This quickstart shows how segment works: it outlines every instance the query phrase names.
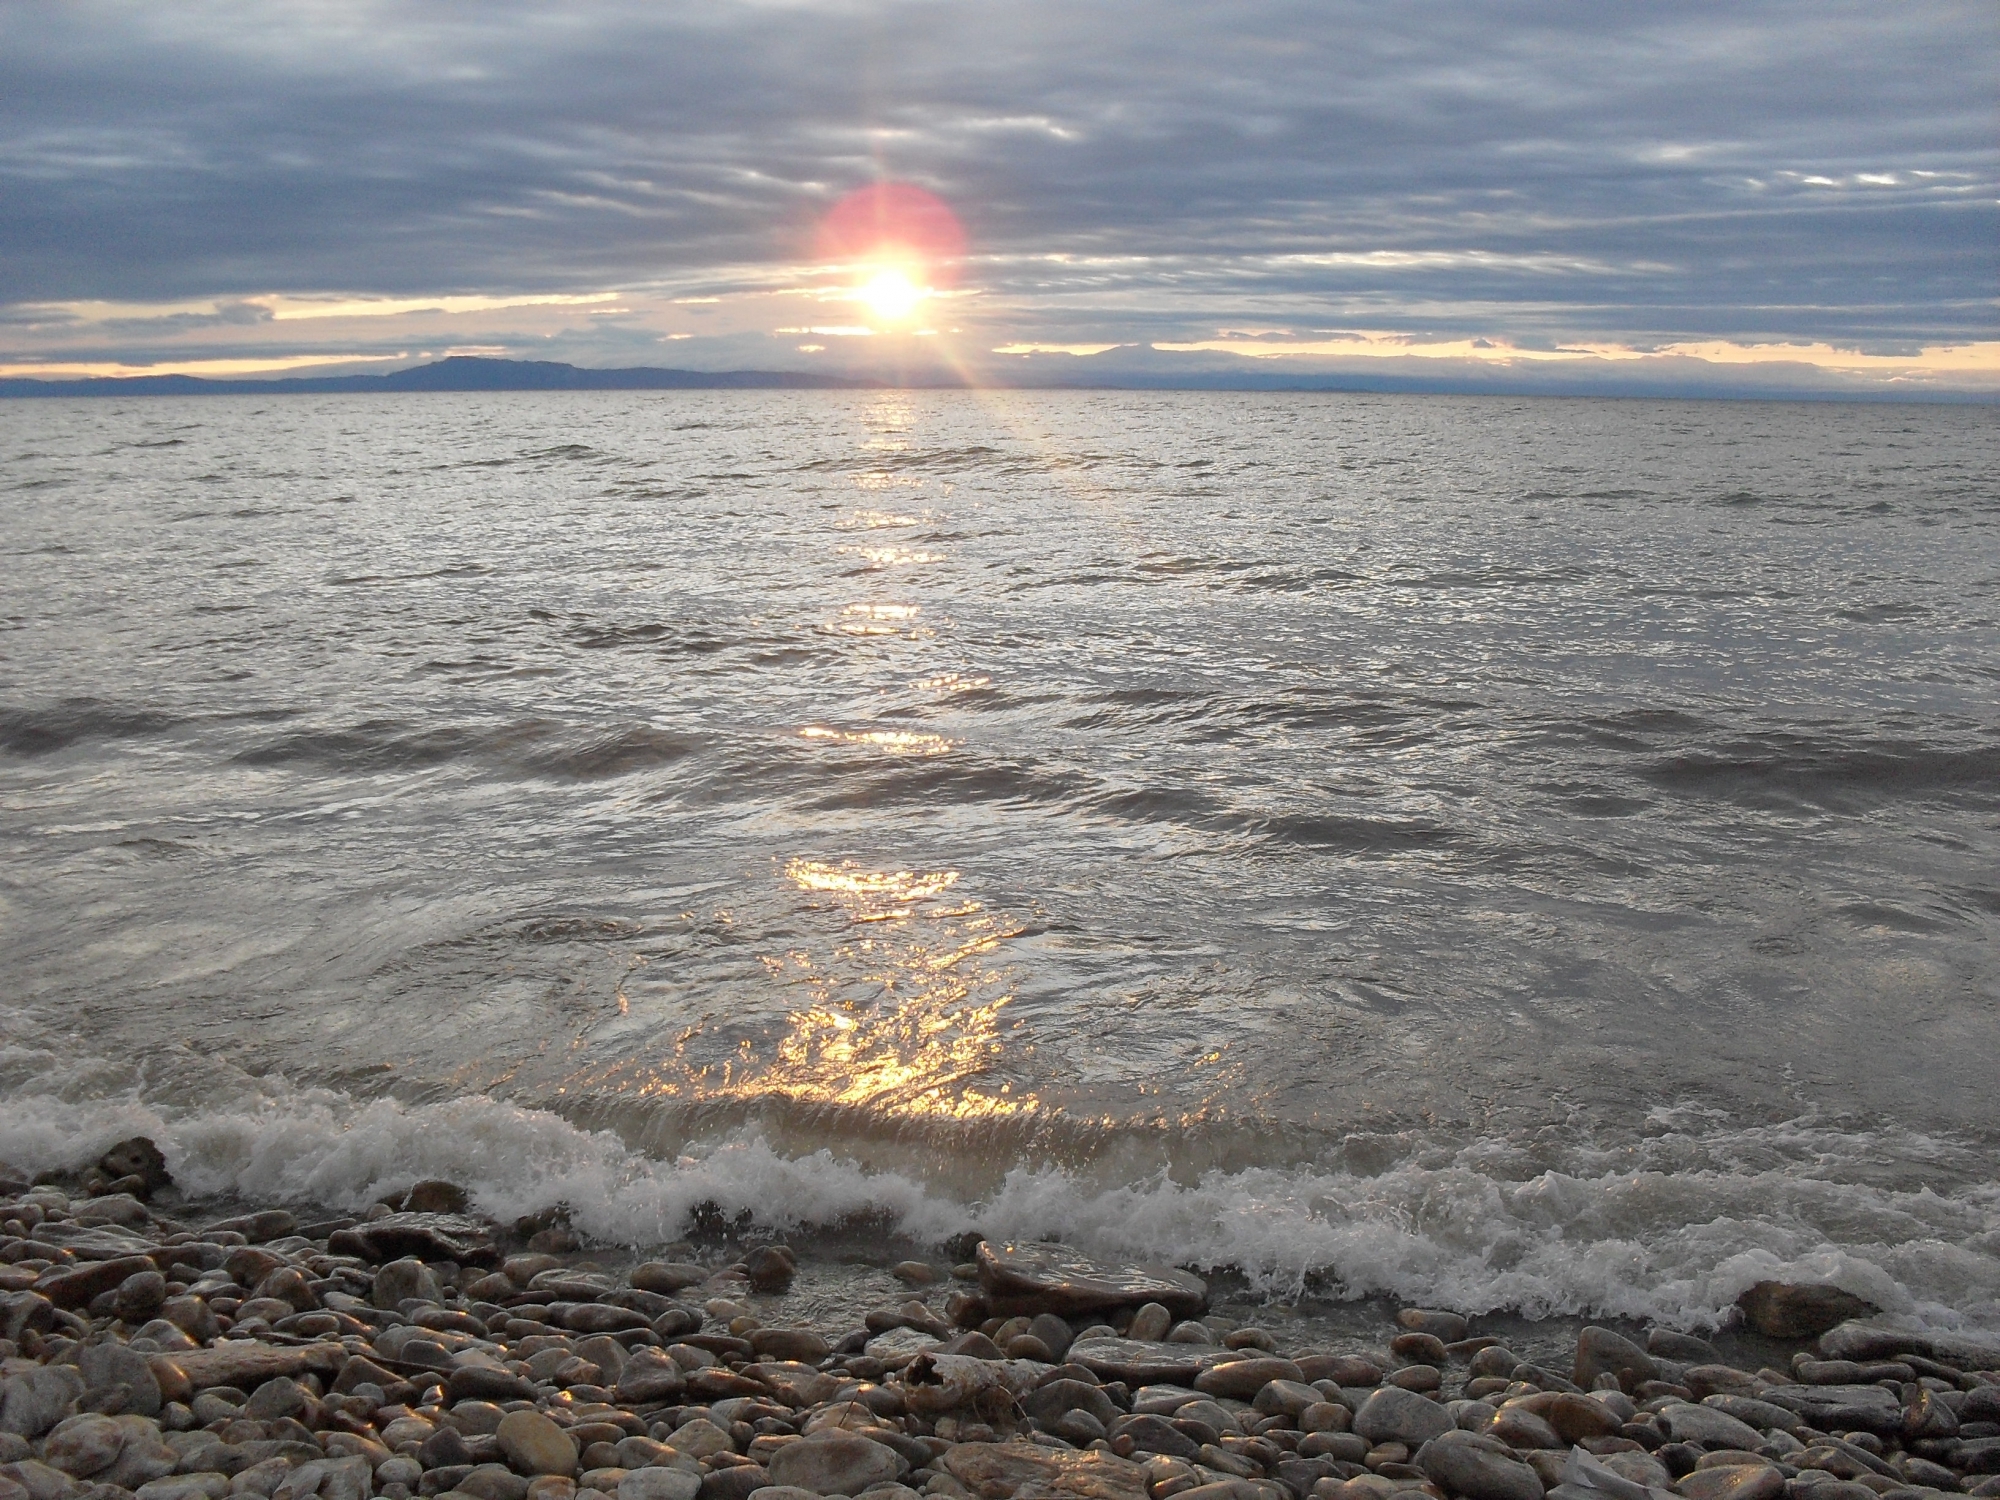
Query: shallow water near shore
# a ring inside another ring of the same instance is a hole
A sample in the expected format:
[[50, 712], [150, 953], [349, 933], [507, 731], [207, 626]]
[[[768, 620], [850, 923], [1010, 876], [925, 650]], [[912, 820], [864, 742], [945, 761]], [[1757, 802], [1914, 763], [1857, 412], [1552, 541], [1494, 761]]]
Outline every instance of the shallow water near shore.
[[1829, 1276], [1904, 1316], [2000, 1325], [2000, 1137], [1990, 1105], [2000, 1050], [2000, 435], [1976, 409], [1291, 395], [637, 393], [0, 403], [0, 903], [0, 1157], [32, 1169], [78, 1162], [120, 1135], [153, 1134], [190, 1192], [354, 1206], [421, 1176], [450, 1176], [503, 1217], [568, 1200], [588, 1233], [633, 1246], [674, 1240], [701, 1203], [812, 1237], [857, 1220], [928, 1242], [970, 1227], [1243, 1271], [1250, 1296], [1382, 1294], [1481, 1310], [1710, 1322], [1745, 1286], [1783, 1266]]

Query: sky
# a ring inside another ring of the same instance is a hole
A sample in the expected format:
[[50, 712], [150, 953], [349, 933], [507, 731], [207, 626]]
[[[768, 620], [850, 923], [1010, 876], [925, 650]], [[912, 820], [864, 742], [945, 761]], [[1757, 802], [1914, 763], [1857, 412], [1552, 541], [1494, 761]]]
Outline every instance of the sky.
[[[1366, 0], [1007, 0], [575, 0], [530, 6], [503, 0], [0, 0], [0, 375], [383, 372], [457, 353], [619, 366], [932, 374], [996, 381], [1216, 374], [1462, 379], [1478, 387], [1765, 389], [1914, 395], [2000, 392], [2000, 7], [1991, 0], [1673, 0]], [[934, 196], [963, 227], [963, 254], [929, 259], [826, 235], [837, 204], [888, 183]]]

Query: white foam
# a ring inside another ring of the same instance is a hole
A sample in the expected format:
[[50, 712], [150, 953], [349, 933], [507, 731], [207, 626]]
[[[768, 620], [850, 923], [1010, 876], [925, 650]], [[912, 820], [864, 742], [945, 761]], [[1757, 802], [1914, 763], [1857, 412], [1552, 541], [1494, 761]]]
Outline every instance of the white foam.
[[1451, 1151], [1416, 1141], [1381, 1171], [1258, 1168], [1177, 1181], [1165, 1174], [1105, 1189], [1053, 1168], [1016, 1167], [983, 1203], [954, 1195], [947, 1170], [932, 1181], [866, 1169], [829, 1151], [788, 1158], [752, 1130], [693, 1146], [670, 1162], [633, 1152], [613, 1132], [582, 1130], [555, 1114], [479, 1097], [416, 1105], [234, 1075], [232, 1087], [165, 1090], [105, 1063], [61, 1064], [53, 1052], [0, 1051], [0, 1158], [30, 1170], [81, 1165], [119, 1137], [145, 1133], [161, 1145], [176, 1180], [190, 1194], [357, 1209], [421, 1177], [443, 1177], [467, 1186], [477, 1206], [503, 1220], [565, 1201], [583, 1232], [640, 1247], [677, 1239], [701, 1203], [793, 1232], [872, 1214], [925, 1241], [974, 1227], [992, 1236], [1062, 1239], [1102, 1253], [1242, 1270], [1258, 1288], [1286, 1297], [1310, 1285], [1348, 1295], [1380, 1294], [1465, 1310], [1633, 1317], [1686, 1328], [1710, 1325], [1756, 1279], [1802, 1276], [1833, 1281], [1898, 1316], [1935, 1327], [2000, 1326], [2000, 1184], [1949, 1192], [1882, 1186], [1867, 1169], [1886, 1152], [1906, 1158], [1951, 1152], [1951, 1143], [1850, 1131], [1811, 1119], [1747, 1128], [1697, 1115], [1663, 1116], [1653, 1137], [1606, 1151], [1575, 1142], [1539, 1169], [1521, 1144], [1486, 1139]]

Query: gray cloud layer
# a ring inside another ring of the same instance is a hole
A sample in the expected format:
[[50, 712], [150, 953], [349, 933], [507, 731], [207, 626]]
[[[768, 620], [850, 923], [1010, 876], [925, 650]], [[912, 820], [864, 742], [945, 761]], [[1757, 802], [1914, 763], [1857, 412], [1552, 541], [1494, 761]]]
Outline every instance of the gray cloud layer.
[[1246, 0], [1246, 4], [902, 1], [571, 0], [566, 4], [178, 0], [175, 5], [0, 0], [0, 304], [94, 298], [128, 301], [333, 290], [392, 294], [588, 290], [675, 277], [724, 279], [804, 254], [814, 218], [834, 196], [883, 172], [931, 185], [962, 209], [982, 260], [975, 273], [1027, 331], [1089, 341], [1201, 336], [1219, 326], [1394, 328], [1539, 342], [1599, 336], [1644, 344], [1700, 337], [1834, 339], [1884, 351], [1995, 336], [1998, 9], [1988, 0], [1679, 0], [1674, 5], [1493, 0]]

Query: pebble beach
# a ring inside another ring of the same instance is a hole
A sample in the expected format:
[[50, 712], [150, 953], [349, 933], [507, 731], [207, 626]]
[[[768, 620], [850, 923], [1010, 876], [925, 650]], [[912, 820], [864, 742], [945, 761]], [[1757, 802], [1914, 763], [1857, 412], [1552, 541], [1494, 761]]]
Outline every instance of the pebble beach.
[[717, 1235], [649, 1250], [584, 1243], [559, 1210], [506, 1225], [471, 1212], [463, 1189], [420, 1181], [359, 1213], [314, 1218], [294, 1205], [212, 1217], [180, 1199], [151, 1141], [123, 1141], [82, 1173], [0, 1171], [0, 1500], [410, 1500], [806, 1500], [810, 1495], [953, 1500], [1375, 1500], [1404, 1491], [1451, 1500], [1856, 1500], [1946, 1494], [2000, 1495], [2000, 1338], [1901, 1327], [1831, 1284], [1765, 1282], [1747, 1291], [1714, 1342], [1667, 1328], [1583, 1326], [1537, 1363], [1459, 1312], [1406, 1306], [1313, 1348], [1294, 1325], [1217, 1311], [1209, 1282], [1185, 1269], [1102, 1262], [1061, 1244], [959, 1239], [873, 1268], [902, 1288], [888, 1301], [795, 1296], [811, 1267], [769, 1234]]

